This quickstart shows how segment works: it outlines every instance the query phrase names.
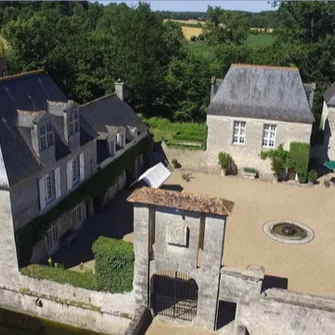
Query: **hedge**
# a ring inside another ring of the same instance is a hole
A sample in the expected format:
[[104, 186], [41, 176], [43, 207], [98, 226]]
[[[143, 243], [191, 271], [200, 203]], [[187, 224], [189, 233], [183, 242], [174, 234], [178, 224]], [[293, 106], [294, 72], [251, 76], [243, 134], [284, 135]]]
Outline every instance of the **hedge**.
[[298, 142], [292, 142], [290, 145], [290, 167], [291, 167], [295, 170], [298, 175], [300, 183], [301, 182], [306, 182], [310, 153], [310, 144], [306, 143]]
[[176, 140], [196, 141], [202, 142], [205, 141], [205, 136], [198, 133], [190, 132], [191, 133], [184, 132], [180, 134], [174, 134], [172, 138]]
[[97, 206], [103, 203], [104, 196], [108, 189], [115, 184], [116, 178], [125, 170], [128, 177], [133, 175], [134, 161], [135, 157], [140, 154], [148, 151], [150, 143], [147, 136], [135, 145], [124, 152], [121, 156], [111, 163], [104, 169], [98, 172], [92, 176], [75, 190], [72, 192], [58, 204], [45, 214], [34, 219], [21, 228], [16, 233], [16, 240], [19, 263], [20, 267], [28, 265], [30, 261], [34, 245], [44, 236], [50, 225], [60, 217], [63, 213], [71, 210], [82, 201], [92, 198]]
[[[205, 142], [194, 142], [193, 141], [194, 145], [190, 144], [192, 143], [192, 141], [187, 141], [185, 144], [185, 142], [177, 140], [168, 140], [167, 143], [168, 147], [178, 148], [182, 149], [195, 150], [204, 150], [205, 146]], [[189, 144], [190, 143], [186, 143], [189, 142], [191, 143]]]
[[125, 241], [105, 237], [101, 236], [95, 241], [92, 247], [95, 260], [95, 272], [97, 280], [98, 289], [104, 291], [108, 291], [112, 293], [118, 293], [129, 292], [132, 290], [132, 286], [134, 270], [134, 257], [133, 244]]
[[146, 119], [144, 117], [143, 120], [149, 127], [150, 128], [158, 128], [158, 129], [170, 131], [175, 132], [179, 131], [182, 133], [187, 132], [191, 132], [200, 133], [205, 135], [206, 133], [206, 124], [204, 123], [198, 123], [176, 122], [172, 122], [167, 119], [163, 118], [159, 118], [154, 117]]
[[73, 286], [87, 289], [92, 290], [97, 290], [98, 286], [97, 284], [96, 277], [93, 273], [89, 272], [78, 272], [61, 268], [57, 268], [50, 266], [46, 266], [33, 264], [21, 269], [20, 272], [24, 275], [34, 278], [39, 279], [49, 280], [64, 284], [69, 284]]

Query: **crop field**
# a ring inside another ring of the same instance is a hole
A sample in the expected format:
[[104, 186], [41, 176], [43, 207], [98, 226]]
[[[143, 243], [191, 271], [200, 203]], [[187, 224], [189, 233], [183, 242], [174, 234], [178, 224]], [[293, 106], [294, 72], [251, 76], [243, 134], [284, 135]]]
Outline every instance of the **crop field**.
[[202, 28], [198, 27], [196, 27], [182, 26], [182, 30], [184, 35], [187, 40], [190, 40], [191, 36], [195, 36], [198, 37], [202, 32]]

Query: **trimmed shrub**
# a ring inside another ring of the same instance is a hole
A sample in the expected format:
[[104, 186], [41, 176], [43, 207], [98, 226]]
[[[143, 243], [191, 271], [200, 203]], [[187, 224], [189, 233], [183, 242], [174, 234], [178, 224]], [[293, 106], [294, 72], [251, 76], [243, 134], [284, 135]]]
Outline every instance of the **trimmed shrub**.
[[243, 168], [243, 171], [246, 173], [255, 173], [257, 176], [258, 172], [256, 169], [252, 168], [245, 167], [247, 168]]
[[92, 290], [97, 290], [98, 287], [95, 275], [91, 272], [77, 272], [72, 270], [68, 270], [58, 267], [46, 266], [34, 264], [21, 269], [20, 272], [24, 275], [34, 278], [48, 280], [56, 282], [63, 284], [69, 284], [73, 286], [87, 289]]
[[191, 42], [195, 42], [197, 40], [196, 36], [191, 36], [190, 39]]
[[199, 34], [198, 36], [198, 40], [201, 41], [202, 41], [206, 38], [204, 38], [204, 34]]
[[132, 286], [134, 270], [134, 257], [133, 244], [125, 241], [105, 237], [101, 236], [95, 241], [92, 247], [95, 260], [95, 272], [97, 281], [98, 289], [104, 291], [108, 291], [112, 293], [120, 293], [132, 291]]
[[310, 170], [308, 173], [307, 177], [309, 182], [315, 183], [315, 182], [317, 179], [318, 175], [316, 170]]
[[292, 142], [290, 145], [290, 167], [291, 167], [295, 170], [298, 175], [299, 181], [303, 183], [304, 182], [306, 182], [309, 161], [310, 151], [310, 146], [308, 143], [296, 142]]
[[220, 152], [218, 156], [218, 158], [219, 164], [222, 169], [229, 170], [230, 167], [233, 162], [233, 160], [230, 154], [224, 152]]
[[205, 136], [203, 134], [195, 133], [188, 133], [184, 132], [180, 134], [175, 134], [173, 135], [173, 139], [178, 140], [193, 141], [197, 141], [201, 142], [205, 140]]

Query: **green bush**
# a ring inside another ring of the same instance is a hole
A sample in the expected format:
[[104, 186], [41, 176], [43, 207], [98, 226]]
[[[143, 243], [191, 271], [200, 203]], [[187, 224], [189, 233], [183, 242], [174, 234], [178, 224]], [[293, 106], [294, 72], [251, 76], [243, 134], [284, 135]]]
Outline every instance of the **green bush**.
[[64, 284], [69, 284], [73, 286], [87, 289], [92, 290], [97, 290], [98, 288], [96, 278], [94, 274], [90, 272], [78, 272], [64, 269], [60, 267], [56, 267], [39, 265], [34, 264], [21, 269], [20, 272], [24, 275], [34, 278], [39, 279], [49, 280]]
[[316, 170], [310, 170], [308, 173], [307, 177], [309, 181], [315, 183], [315, 182], [317, 179], [318, 175]]
[[231, 166], [234, 162], [230, 154], [224, 152], [220, 152], [218, 156], [218, 162], [221, 168], [225, 170], [229, 170]]
[[131, 243], [121, 240], [104, 237], [99, 237], [93, 244], [92, 249], [95, 260], [95, 272], [99, 290], [106, 291], [113, 293], [120, 293], [132, 291], [132, 285], [134, 270], [134, 255], [133, 246]]
[[290, 167], [294, 169], [298, 175], [299, 181], [302, 182], [306, 182], [308, 168], [310, 152], [310, 145], [307, 143], [296, 142], [292, 142], [290, 145]]
[[194, 142], [191, 144], [181, 142], [183, 141], [175, 140], [169, 140], [167, 143], [168, 147], [178, 148], [182, 149], [193, 150], [204, 150], [205, 146], [205, 142], [202, 143], [198, 142]]
[[191, 36], [190, 39], [191, 42], [195, 42], [197, 40], [196, 36]]
[[185, 133], [175, 134], [173, 135], [173, 139], [177, 140], [192, 141], [197, 141], [201, 142], [205, 141], [205, 137], [203, 134], [195, 133], [189, 133], [183, 132]]
[[265, 150], [261, 151], [260, 156], [262, 160], [264, 160], [268, 158], [271, 159], [271, 168], [274, 173], [278, 175], [286, 168], [290, 167], [289, 165], [290, 157], [290, 153], [284, 149], [282, 144], [281, 144], [275, 149]]

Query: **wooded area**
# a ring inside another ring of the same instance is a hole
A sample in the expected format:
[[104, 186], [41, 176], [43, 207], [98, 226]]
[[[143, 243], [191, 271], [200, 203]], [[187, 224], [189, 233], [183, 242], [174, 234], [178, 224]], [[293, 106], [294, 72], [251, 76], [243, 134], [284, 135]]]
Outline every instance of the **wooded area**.
[[127, 100], [136, 111], [147, 116], [161, 116], [175, 121], [204, 122], [209, 101], [209, 85], [211, 76], [223, 77], [232, 62], [280, 66], [298, 66], [304, 82], [316, 82], [317, 88], [314, 112], [317, 117], [321, 113], [322, 93], [335, 79], [335, 2], [294, 2], [280, 2], [278, 11], [258, 13], [260, 17], [265, 16], [269, 26], [276, 28], [273, 32], [274, 42], [269, 45], [250, 45], [245, 42], [250, 34], [250, 20], [257, 14], [230, 11], [209, 7], [206, 16], [207, 21], [204, 30], [207, 54], [192, 51], [183, 35], [180, 24], [173, 22], [164, 22], [164, 14], [153, 12], [148, 4], [141, 3], [136, 7], [129, 7], [125, 4], [110, 4], [106, 6], [97, 3], [83, 2], [0, 2], [0, 22], [1, 34], [8, 45], [3, 51], [6, 57], [10, 74], [41, 68], [45, 69], [70, 98], [81, 103], [94, 99], [112, 91], [115, 79], [122, 78], [125, 83]]

